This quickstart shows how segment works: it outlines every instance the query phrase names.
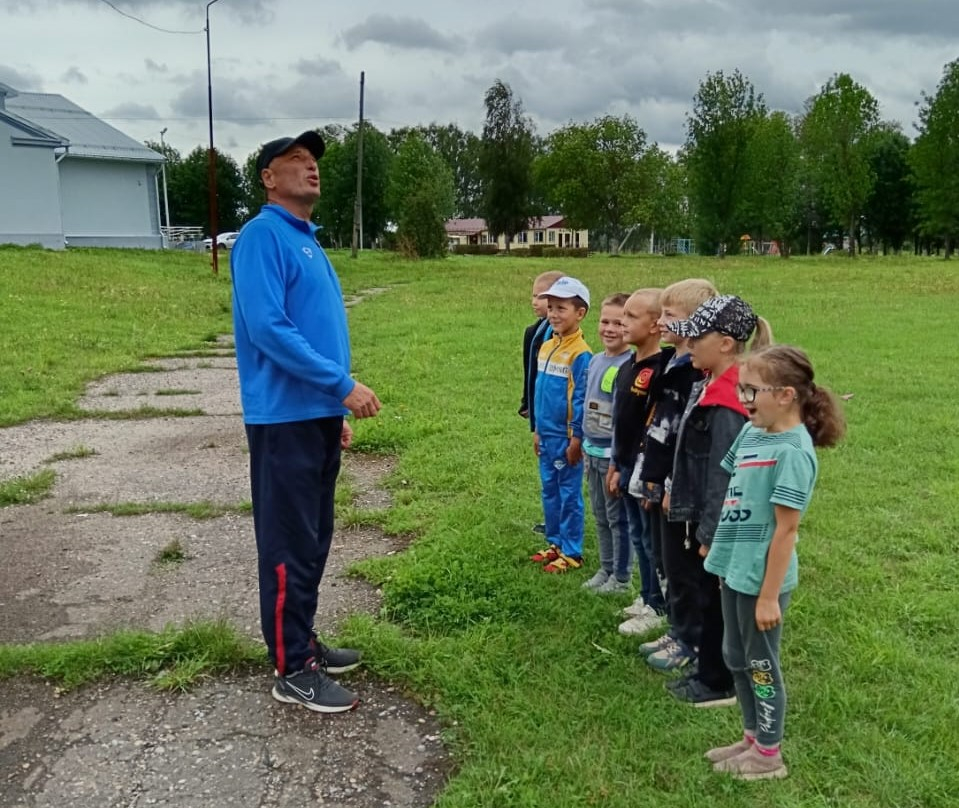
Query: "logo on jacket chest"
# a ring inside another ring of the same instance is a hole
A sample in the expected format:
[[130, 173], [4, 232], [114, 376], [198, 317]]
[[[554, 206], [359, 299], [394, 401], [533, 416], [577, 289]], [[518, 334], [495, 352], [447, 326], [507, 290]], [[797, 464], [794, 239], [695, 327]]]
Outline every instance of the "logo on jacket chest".
[[638, 396], [644, 396], [648, 395], [648, 390], [654, 371], [650, 368], [645, 368], [639, 372], [631, 387], [631, 393]]

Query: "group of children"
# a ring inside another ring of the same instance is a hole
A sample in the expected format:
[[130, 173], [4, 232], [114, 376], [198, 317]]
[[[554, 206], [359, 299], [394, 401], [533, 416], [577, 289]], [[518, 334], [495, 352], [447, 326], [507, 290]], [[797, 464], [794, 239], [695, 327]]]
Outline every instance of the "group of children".
[[740, 705], [744, 737], [705, 753], [715, 769], [745, 780], [785, 777], [787, 773], [780, 750], [786, 702], [779, 652], [782, 617], [797, 581], [796, 541], [799, 521], [810, 500], [818, 470], [814, 445], [833, 446], [845, 432], [842, 413], [833, 395], [815, 384], [812, 364], [799, 348], [773, 344], [770, 326], [740, 297], [719, 294], [709, 281], [689, 278], [662, 289], [650, 288], [607, 296], [601, 303], [598, 332], [604, 351], [592, 355], [580, 326], [590, 307], [589, 289], [577, 279], [549, 271], [534, 280], [532, 303], [537, 319], [524, 338], [524, 395], [519, 414], [529, 418], [541, 478], [546, 546], [529, 557], [549, 573], [563, 573], [583, 567], [584, 512], [583, 479], [585, 475], [598, 538], [599, 568], [582, 586], [600, 595], [630, 592], [634, 558], [639, 576], [639, 594], [618, 630], [625, 635], [647, 635], [667, 624], [667, 631], [638, 647], [652, 669], [682, 674], [667, 681], [667, 690], [677, 699], [696, 706]]

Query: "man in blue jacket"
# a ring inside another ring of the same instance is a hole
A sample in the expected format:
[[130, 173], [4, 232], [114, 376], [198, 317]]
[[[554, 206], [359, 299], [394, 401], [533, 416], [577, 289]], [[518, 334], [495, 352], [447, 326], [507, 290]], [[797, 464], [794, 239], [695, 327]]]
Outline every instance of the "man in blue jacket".
[[282, 138], [263, 145], [255, 166], [267, 200], [260, 213], [244, 226], [231, 254], [235, 343], [244, 418], [250, 454], [252, 502], [258, 555], [261, 627], [276, 670], [272, 695], [279, 701], [299, 704], [318, 712], [342, 712], [356, 708], [359, 698], [327, 676], [356, 668], [361, 658], [355, 650], [330, 648], [319, 641], [314, 629], [318, 589], [328, 557], [333, 530], [335, 484], [340, 465], [340, 451], [350, 445], [353, 431], [344, 418], [348, 411], [358, 418], [375, 416], [381, 405], [373, 390], [351, 378], [348, 328], [340, 283], [316, 237], [316, 227], [309, 219], [320, 192], [318, 161], [326, 149], [321, 135], [310, 130], [295, 138]]

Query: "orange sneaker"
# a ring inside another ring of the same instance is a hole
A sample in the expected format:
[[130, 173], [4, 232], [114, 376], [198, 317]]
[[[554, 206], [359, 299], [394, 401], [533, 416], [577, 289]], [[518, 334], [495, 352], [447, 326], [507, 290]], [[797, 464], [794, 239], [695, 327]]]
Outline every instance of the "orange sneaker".
[[541, 550], [530, 556], [530, 560], [537, 563], [552, 562], [560, 558], [561, 554], [559, 548], [555, 545], [550, 544], [548, 548]]
[[583, 566], [582, 558], [573, 557], [560, 554], [559, 557], [544, 566], [543, 571], [549, 573], [564, 573], [568, 571], [578, 569]]

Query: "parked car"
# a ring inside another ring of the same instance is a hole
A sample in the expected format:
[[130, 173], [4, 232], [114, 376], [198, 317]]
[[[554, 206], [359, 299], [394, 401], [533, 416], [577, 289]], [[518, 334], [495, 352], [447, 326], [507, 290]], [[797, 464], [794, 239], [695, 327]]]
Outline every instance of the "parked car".
[[[239, 233], [235, 231], [231, 231], [218, 234], [217, 241], [218, 249], [232, 249], [233, 246]], [[210, 251], [212, 243], [211, 238], [208, 237], [203, 240], [204, 248]]]
[[173, 245], [174, 249], [192, 251], [196, 251], [198, 252], [204, 249], [209, 249], [209, 244], [196, 239], [186, 239], [177, 242]]

